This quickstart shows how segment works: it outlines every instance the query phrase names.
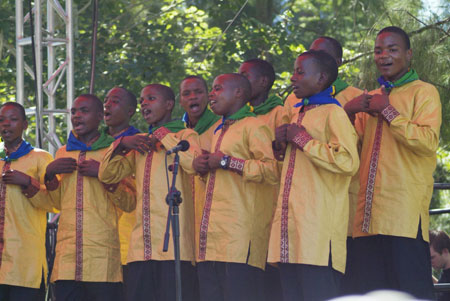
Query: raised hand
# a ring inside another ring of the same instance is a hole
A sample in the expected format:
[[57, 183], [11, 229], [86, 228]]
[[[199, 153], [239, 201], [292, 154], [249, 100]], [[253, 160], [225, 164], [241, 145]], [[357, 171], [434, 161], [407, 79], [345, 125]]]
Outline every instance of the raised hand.
[[15, 170], [6, 170], [2, 175], [2, 181], [7, 184], [11, 184], [18, 185], [25, 187], [27, 187], [31, 182], [31, 177], [28, 175], [22, 172]]
[[210, 170], [212, 170], [220, 168], [220, 162], [225, 154], [223, 152], [219, 151], [216, 152], [211, 154], [209, 154], [208, 161], [208, 165]]
[[98, 176], [99, 168], [100, 164], [98, 161], [91, 159], [89, 160], [85, 160], [82, 162], [78, 164], [78, 172], [82, 175], [84, 176], [97, 178]]
[[348, 102], [344, 107], [344, 109], [348, 115], [352, 115], [361, 112], [365, 112], [370, 113], [370, 103], [373, 96], [368, 94], [368, 92], [366, 88], [363, 93], [357, 97]]
[[142, 154], [144, 154], [156, 149], [156, 144], [157, 146], [158, 141], [155, 137], [151, 136], [143, 135], [135, 135], [133, 136], [129, 136], [123, 137], [120, 144], [123, 148], [128, 149], [133, 149], [137, 151]]
[[287, 142], [287, 129], [289, 125], [290, 124], [283, 124], [275, 129], [275, 140], [277, 143], [278, 144], [282, 144]]
[[390, 104], [389, 101], [389, 95], [384, 86], [382, 86], [381, 89], [381, 94], [377, 94], [373, 95], [372, 100], [371, 98], [369, 109], [374, 112], [379, 113], [380, 113]]
[[203, 176], [204, 175], [208, 172], [209, 172], [209, 167], [208, 163], [209, 159], [209, 154], [202, 154], [194, 159], [193, 162], [193, 167], [196, 172]]
[[56, 174], [66, 174], [71, 173], [77, 169], [77, 161], [73, 158], [58, 158], [52, 162], [48, 165], [46, 171], [46, 175], [48, 179], [52, 179]]

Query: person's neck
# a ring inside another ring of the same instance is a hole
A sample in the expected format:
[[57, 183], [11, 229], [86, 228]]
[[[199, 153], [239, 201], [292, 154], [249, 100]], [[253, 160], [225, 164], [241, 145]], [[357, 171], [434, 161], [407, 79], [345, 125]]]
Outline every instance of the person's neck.
[[404, 76], [409, 70], [409, 68], [404, 69], [406, 70], [401, 70], [403, 71], [396, 76], [394, 77], [396, 78], [391, 78], [389, 79], [385, 78], [385, 80], [389, 81], [394, 83]]
[[96, 141], [100, 135], [100, 133], [97, 128], [91, 132], [87, 133], [84, 135], [82, 135], [78, 136], [78, 140], [89, 146], [90, 145]]
[[117, 126], [112, 126], [108, 127], [108, 131], [109, 135], [113, 136], [113, 137], [118, 135], [120, 134], [130, 127], [129, 123], [128, 122]]
[[[194, 128], [198, 122], [200, 118], [195, 117], [188, 114], [189, 120], [189, 122], [188, 127], [190, 128]], [[205, 111], [204, 110], [200, 116], [202, 116]], [[205, 109], [206, 111], [206, 108]]]
[[253, 107], [259, 106], [260, 105], [266, 101], [268, 97], [268, 92], [266, 92], [258, 95], [251, 99], [250, 102]]
[[155, 127], [159, 126], [162, 126], [167, 123], [171, 121], [172, 120], [171, 115], [167, 115], [162, 118], [162, 119], [158, 121], [151, 125]]
[[9, 142], [5, 142], [4, 145], [6, 149], [8, 154], [10, 154], [18, 149], [23, 140], [22, 137], [19, 137], [13, 141]]

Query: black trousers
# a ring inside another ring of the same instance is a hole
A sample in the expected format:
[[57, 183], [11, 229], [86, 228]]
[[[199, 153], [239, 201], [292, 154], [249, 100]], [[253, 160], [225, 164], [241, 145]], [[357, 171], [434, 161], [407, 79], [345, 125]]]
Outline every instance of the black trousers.
[[354, 242], [352, 237], [347, 237], [346, 246], [347, 246], [346, 267], [345, 274], [344, 274], [341, 282], [340, 293], [341, 296], [352, 294], [356, 294], [357, 292], [355, 289], [355, 284], [359, 280], [355, 276], [354, 265], [353, 256], [354, 250], [353, 252], [354, 247], [353, 246]]
[[121, 282], [89, 282], [69, 280], [58, 280], [55, 285], [56, 297], [57, 301], [77, 301], [81, 300], [104, 301], [120, 301], [123, 295], [122, 284]]
[[39, 289], [18, 286], [4, 285], [0, 285], [0, 301], [21, 301], [25, 300], [30, 301], [45, 301], [45, 286], [43, 281]]
[[357, 281], [355, 291], [359, 293], [364, 293], [379, 289], [390, 289], [403, 291], [421, 299], [434, 299], [433, 292], [432, 274], [429, 244], [422, 239], [420, 224], [418, 234], [415, 239], [400, 237], [382, 235], [354, 238], [354, 246], [353, 265]]
[[280, 263], [280, 270], [281, 282], [284, 301], [305, 300], [305, 301], [326, 300], [338, 296], [342, 274], [333, 269], [331, 266], [320, 266], [301, 264]]
[[245, 301], [262, 300], [262, 296], [263, 270], [243, 263], [232, 263], [209, 261], [197, 263], [197, 269], [200, 287], [200, 300], [205, 301]]
[[[175, 274], [175, 266], [174, 261], [162, 261], [150, 260], [148, 261], [141, 261], [128, 263], [127, 278], [126, 300], [131, 301], [176, 301]], [[195, 301], [199, 299], [198, 294], [198, 280], [196, 276], [196, 268], [189, 262], [181, 260], [182, 301]]]
[[281, 285], [280, 272], [279, 267], [275, 267], [269, 264], [266, 264], [266, 268], [264, 272], [263, 283], [263, 301], [283, 301], [283, 297]]

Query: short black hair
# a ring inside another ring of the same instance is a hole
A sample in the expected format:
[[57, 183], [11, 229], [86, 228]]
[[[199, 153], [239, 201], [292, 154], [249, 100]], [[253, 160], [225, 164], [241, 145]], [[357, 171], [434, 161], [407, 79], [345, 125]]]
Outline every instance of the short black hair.
[[395, 33], [401, 36], [404, 41], [407, 50], [411, 48], [410, 40], [408, 34], [402, 29], [398, 27], [394, 26], [390, 26], [382, 29], [378, 32], [377, 37], [381, 34], [386, 32]]
[[328, 76], [328, 80], [326, 84], [326, 88], [330, 86], [337, 79], [338, 73], [338, 67], [335, 59], [330, 55], [324, 51], [309, 50], [299, 55], [299, 57], [304, 56], [308, 56], [312, 58], [317, 66], [318, 66], [320, 71], [326, 73]]
[[130, 104], [130, 106], [136, 110], [137, 106], [137, 98], [134, 93], [133, 93], [127, 89], [123, 87], [116, 87], [122, 90], [125, 94], [126, 101]]
[[75, 99], [81, 98], [85, 98], [89, 99], [93, 102], [95, 109], [102, 113], [103, 115], [104, 110], [103, 103], [96, 95], [92, 94], [81, 94]]
[[3, 103], [0, 107], [0, 111], [3, 107], [8, 106], [12, 106], [18, 109], [20, 113], [20, 114], [24, 121], [26, 121], [27, 120], [25, 111], [24, 107], [20, 104], [16, 102], [5, 102], [7, 103]]
[[264, 76], [268, 78], [269, 84], [267, 89], [269, 92], [272, 87], [275, 80], [275, 72], [273, 67], [272, 64], [265, 60], [257, 58], [256, 58], [245, 61], [243, 64], [245, 63], [250, 64], [254, 67], [256, 71], [260, 76]]
[[203, 77], [195, 75], [190, 75], [186, 77], [180, 82], [180, 91], [181, 89], [181, 83], [185, 81], [185, 80], [192, 79], [196, 79], [200, 81], [201, 81], [205, 88], [205, 91], [208, 92], [208, 87], [206, 82]]
[[442, 254], [443, 250], [446, 249], [450, 252], [450, 238], [447, 234], [446, 232], [439, 230], [433, 230], [429, 231], [430, 244], [437, 253]]
[[156, 83], [154, 84], [150, 84], [144, 87], [145, 88], [149, 87], [152, 88], [156, 89], [162, 93], [165, 101], [170, 100], [174, 101], [175, 103], [175, 95], [173, 91], [170, 87], [160, 84]]
[[333, 49], [332, 50], [335, 55], [337, 59], [342, 59], [343, 53], [342, 44], [341, 46], [340, 42], [335, 39], [331, 37], [326, 36], [322, 36], [316, 39], [324, 39], [331, 43]]

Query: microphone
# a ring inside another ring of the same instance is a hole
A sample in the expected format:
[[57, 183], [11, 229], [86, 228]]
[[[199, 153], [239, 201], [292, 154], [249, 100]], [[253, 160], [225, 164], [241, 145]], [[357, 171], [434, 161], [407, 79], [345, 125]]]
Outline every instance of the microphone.
[[169, 154], [175, 153], [181, 151], [183, 152], [188, 150], [190, 146], [189, 142], [185, 140], [181, 140], [176, 146], [166, 152], [166, 155], [171, 155]]

